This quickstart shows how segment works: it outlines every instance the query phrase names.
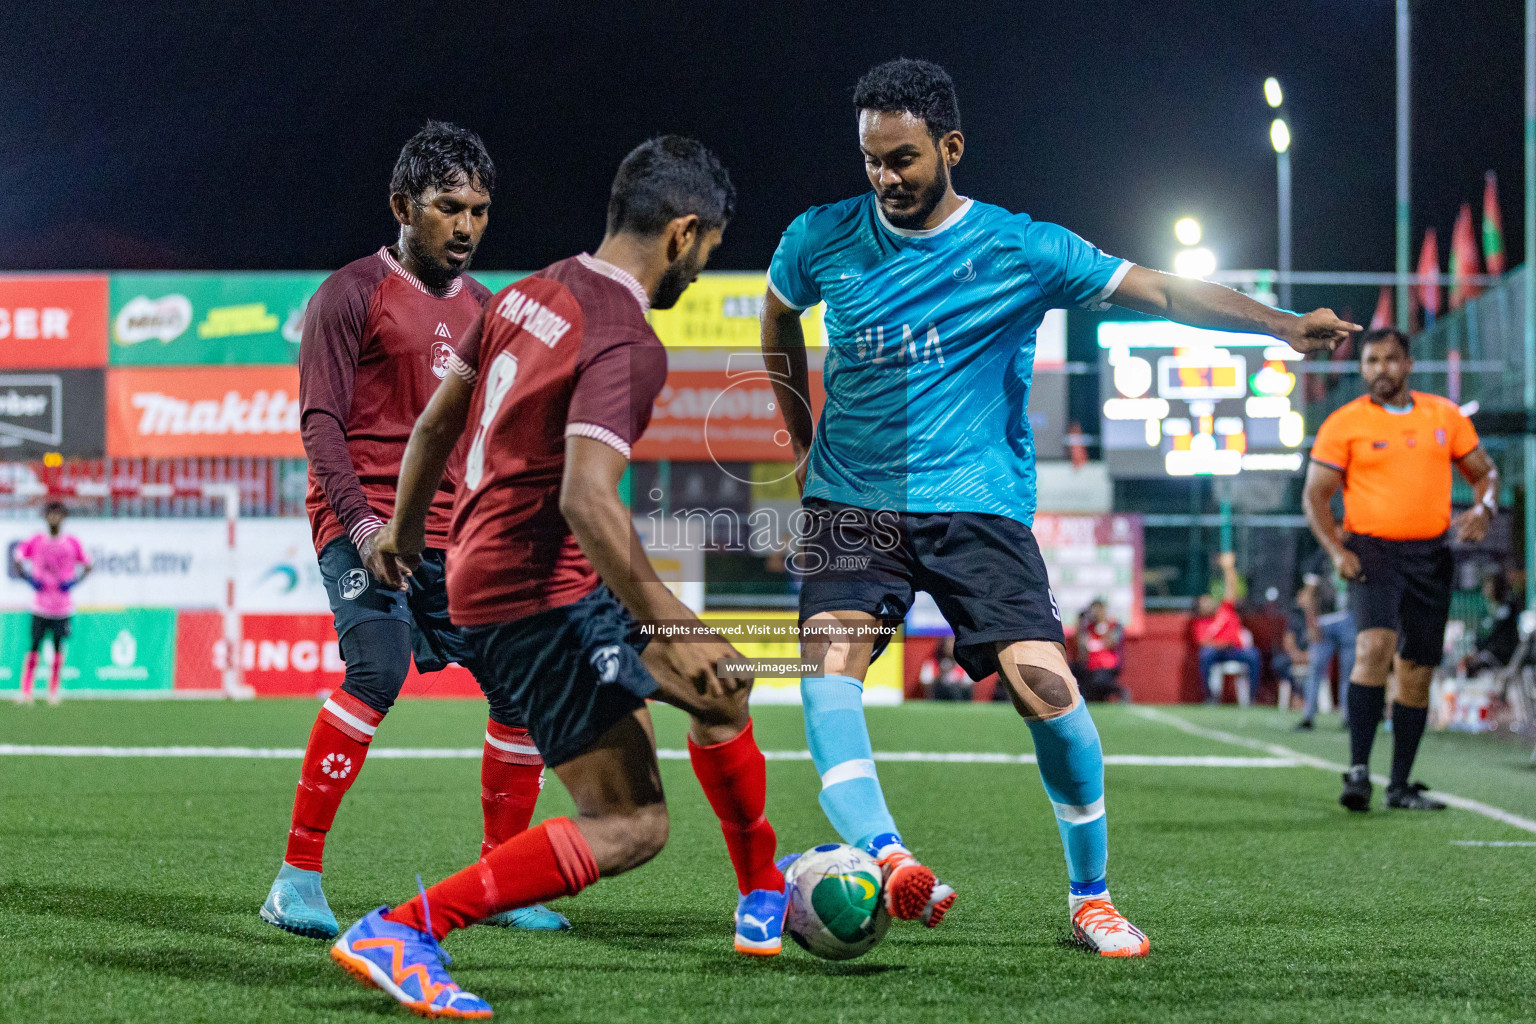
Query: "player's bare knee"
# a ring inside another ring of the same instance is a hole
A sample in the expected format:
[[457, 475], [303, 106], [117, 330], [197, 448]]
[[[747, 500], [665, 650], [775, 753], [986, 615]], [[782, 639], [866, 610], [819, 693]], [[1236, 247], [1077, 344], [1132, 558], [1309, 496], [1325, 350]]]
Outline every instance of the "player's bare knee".
[[1384, 685], [1396, 650], [1397, 637], [1393, 631], [1375, 629], [1361, 632], [1357, 638], [1356, 647], [1356, 661], [1352, 681], [1374, 686]]
[[1075, 688], [1059, 674], [1043, 667], [1028, 665], [1016, 665], [1010, 681], [1014, 683], [1019, 700], [1015, 700], [1015, 706], [1026, 719], [1048, 720], [1070, 712], [1075, 705], [1076, 697]]
[[1425, 708], [1429, 706], [1433, 667], [1420, 665], [1410, 662], [1404, 662], [1398, 674], [1395, 701], [1407, 707], [1418, 708]]

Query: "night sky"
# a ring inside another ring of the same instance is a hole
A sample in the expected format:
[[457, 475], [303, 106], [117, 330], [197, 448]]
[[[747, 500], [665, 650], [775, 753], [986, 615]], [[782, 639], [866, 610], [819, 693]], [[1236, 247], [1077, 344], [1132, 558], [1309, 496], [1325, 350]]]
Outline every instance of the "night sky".
[[[624, 152], [652, 132], [693, 133], [722, 154], [742, 195], [716, 268], [764, 269], [783, 227], [806, 206], [840, 199], [864, 189], [850, 90], [867, 66], [900, 54], [940, 61], [957, 81], [968, 150], [956, 176], [959, 192], [1069, 226], [1109, 251], [1157, 267], [1171, 263], [1173, 220], [1186, 212], [1200, 217], [1224, 268], [1275, 265], [1275, 170], [1260, 82], [1273, 73], [1283, 82], [1294, 136], [1296, 269], [1391, 270], [1393, 258], [1394, 49], [1392, 0], [1276, 0], [865, 5], [835, 2], [443, 5], [332, 5], [275, 1], [262, 4], [13, 4], [0, 23], [0, 269], [333, 269], [393, 238], [384, 189], [398, 147], [428, 116], [453, 120], [480, 131], [503, 175], [478, 268], [532, 269], [598, 243], [610, 177]], [[1499, 172], [1510, 264], [1521, 260], [1522, 5], [1517, 0], [1419, 1], [1415, 12], [1414, 237], [1437, 225], [1443, 258], [1459, 202], [1480, 202], [1483, 170]]]

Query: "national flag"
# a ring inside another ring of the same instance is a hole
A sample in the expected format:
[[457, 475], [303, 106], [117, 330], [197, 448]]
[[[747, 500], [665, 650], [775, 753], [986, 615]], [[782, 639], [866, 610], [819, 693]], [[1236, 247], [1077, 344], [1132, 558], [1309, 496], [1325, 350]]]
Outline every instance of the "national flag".
[[1437, 232], [1433, 226], [1426, 229], [1416, 274], [1421, 278], [1421, 283], [1415, 285], [1413, 289], [1418, 296], [1425, 313], [1425, 327], [1431, 325], [1438, 314], [1440, 306], [1440, 289], [1437, 279], [1439, 273]]
[[1378, 301], [1374, 314], [1369, 326], [1370, 331], [1389, 328], [1394, 325], [1394, 300], [1393, 291], [1390, 286], [1384, 285], [1380, 289]]
[[1485, 187], [1483, 203], [1482, 243], [1487, 273], [1491, 275], [1502, 275], [1506, 269], [1506, 260], [1503, 241], [1502, 224], [1498, 201], [1496, 172], [1490, 170], [1485, 173]]
[[1450, 273], [1453, 278], [1448, 307], [1456, 310], [1481, 293], [1481, 288], [1471, 283], [1470, 277], [1479, 273], [1480, 269], [1470, 203], [1463, 202], [1453, 229], [1450, 257]]

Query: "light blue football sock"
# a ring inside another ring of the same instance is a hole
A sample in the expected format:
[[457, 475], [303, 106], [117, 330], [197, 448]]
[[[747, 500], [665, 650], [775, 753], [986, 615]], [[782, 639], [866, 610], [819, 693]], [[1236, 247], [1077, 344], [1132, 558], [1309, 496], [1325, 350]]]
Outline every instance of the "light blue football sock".
[[1107, 852], [1107, 826], [1104, 801], [1104, 769], [1100, 737], [1084, 703], [1067, 714], [1047, 721], [1027, 721], [1033, 737], [1039, 770], [1056, 817], [1068, 868], [1073, 895], [1095, 895], [1105, 891]]
[[801, 687], [807, 742], [822, 783], [820, 802], [829, 820], [845, 842], [862, 848], [883, 833], [896, 834], [896, 825], [887, 807], [877, 776], [862, 706], [862, 684], [855, 678], [842, 675], [803, 678]]

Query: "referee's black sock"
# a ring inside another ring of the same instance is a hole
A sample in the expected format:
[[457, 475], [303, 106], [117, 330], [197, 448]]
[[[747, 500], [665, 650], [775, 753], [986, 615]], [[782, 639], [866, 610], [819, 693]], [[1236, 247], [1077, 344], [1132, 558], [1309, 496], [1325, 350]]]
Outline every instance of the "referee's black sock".
[[[1351, 765], [1368, 764], [1377, 728], [1382, 718], [1385, 705], [1385, 687], [1367, 685], [1352, 681], [1348, 691], [1348, 715], [1350, 735]], [[1394, 720], [1394, 730], [1398, 727]]]
[[1395, 701], [1392, 714], [1394, 745], [1390, 782], [1391, 788], [1404, 788], [1408, 785], [1409, 777], [1427, 721], [1428, 709], [1411, 707]]

